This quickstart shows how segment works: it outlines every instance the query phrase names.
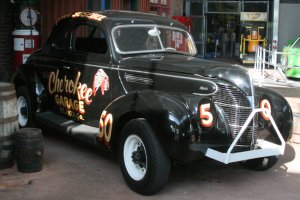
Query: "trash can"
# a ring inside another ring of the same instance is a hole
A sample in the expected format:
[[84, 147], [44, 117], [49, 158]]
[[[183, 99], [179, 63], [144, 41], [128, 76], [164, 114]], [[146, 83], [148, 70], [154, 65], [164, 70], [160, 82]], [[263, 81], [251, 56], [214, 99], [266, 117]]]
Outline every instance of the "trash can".
[[20, 172], [29, 173], [37, 172], [41, 171], [43, 167], [44, 153], [44, 149], [42, 137], [42, 133], [41, 129], [35, 128], [22, 128], [17, 131], [16, 136], [15, 144], [16, 152], [16, 159], [17, 167]]

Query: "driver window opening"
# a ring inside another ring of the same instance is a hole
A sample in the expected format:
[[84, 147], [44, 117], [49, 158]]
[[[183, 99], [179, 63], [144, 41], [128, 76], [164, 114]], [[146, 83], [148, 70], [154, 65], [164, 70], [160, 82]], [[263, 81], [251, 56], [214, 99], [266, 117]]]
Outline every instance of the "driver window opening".
[[106, 54], [107, 50], [107, 43], [105, 35], [105, 33], [97, 27], [88, 25], [79, 25], [75, 27], [75, 29], [73, 35], [74, 46], [73, 47], [75, 51], [91, 53]]

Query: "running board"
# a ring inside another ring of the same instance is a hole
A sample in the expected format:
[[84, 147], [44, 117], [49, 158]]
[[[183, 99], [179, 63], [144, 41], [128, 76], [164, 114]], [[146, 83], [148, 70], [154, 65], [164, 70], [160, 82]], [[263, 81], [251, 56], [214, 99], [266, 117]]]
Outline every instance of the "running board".
[[[235, 138], [233, 142], [230, 146], [226, 153], [223, 153], [215, 150], [211, 148], [208, 148], [205, 154], [205, 156], [226, 164], [234, 162], [242, 161], [252, 159], [270, 156], [274, 156], [283, 155], [284, 153], [285, 146], [285, 142], [272, 116], [269, 110], [265, 108], [259, 108], [261, 109], [256, 109], [252, 111], [252, 112], [247, 119], [245, 123], [242, 127], [236, 138]], [[279, 138], [281, 142], [281, 146], [261, 139], [257, 139], [257, 143], [255, 145], [256, 149], [252, 150], [234, 153], [232, 153], [233, 148], [235, 147], [238, 141], [244, 133], [247, 127], [253, 118], [256, 113], [258, 113], [259, 112], [266, 112], [267, 114], [270, 118], [271, 123], [275, 129], [276, 133]]]
[[49, 126], [54, 129], [60, 132], [68, 134], [81, 139], [89, 143], [96, 144], [96, 138], [99, 132], [99, 128], [75, 122], [73, 120], [67, 119], [61, 116], [48, 111], [49, 112], [36, 113], [36, 115], [35, 120], [40, 123]]

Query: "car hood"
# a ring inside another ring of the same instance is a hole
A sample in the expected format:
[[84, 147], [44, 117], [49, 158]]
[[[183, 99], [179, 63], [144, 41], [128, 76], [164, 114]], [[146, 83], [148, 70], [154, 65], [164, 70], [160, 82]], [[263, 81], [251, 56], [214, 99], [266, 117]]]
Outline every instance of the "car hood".
[[167, 55], [163, 55], [159, 56], [155, 55], [140, 56], [130, 57], [123, 60], [120, 64], [125, 67], [129, 67], [136, 70], [145, 70], [153, 72], [158, 72], [182, 74], [199, 76], [205, 77], [213, 79], [219, 79], [224, 80], [233, 84], [243, 90], [248, 96], [252, 95], [251, 90], [251, 82], [249, 74], [247, 70], [241, 66], [228, 64], [226, 63], [211, 61], [194, 57], [172, 54]]

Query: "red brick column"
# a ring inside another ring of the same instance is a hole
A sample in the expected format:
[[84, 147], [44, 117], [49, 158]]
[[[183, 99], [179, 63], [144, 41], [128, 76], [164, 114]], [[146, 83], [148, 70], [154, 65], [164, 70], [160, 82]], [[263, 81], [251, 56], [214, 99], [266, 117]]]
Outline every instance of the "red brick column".
[[41, 19], [42, 23], [40, 35], [41, 35], [41, 41], [42, 47], [44, 45], [46, 40], [54, 25], [59, 18], [67, 14], [68, 14], [79, 11], [85, 11], [88, 9], [87, 0], [40, 0], [38, 6], [37, 4], [37, 9], [40, 11], [41, 15]]
[[112, 0], [112, 9], [115, 10], [120, 10], [121, 8], [121, 1], [119, 0]]
[[12, 73], [12, 61], [13, 45], [12, 32], [14, 29], [14, 6], [11, 2], [10, 0], [0, 0], [0, 81], [7, 81], [9, 80]]
[[150, 0], [139, 0], [138, 3], [138, 11], [142, 12], [147, 13], [150, 11]]

